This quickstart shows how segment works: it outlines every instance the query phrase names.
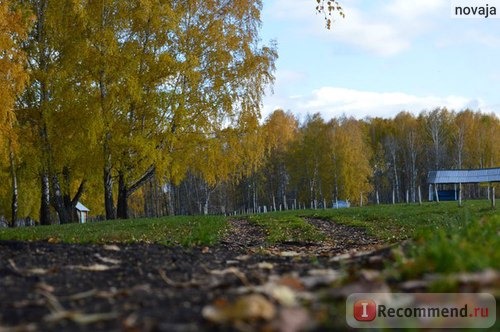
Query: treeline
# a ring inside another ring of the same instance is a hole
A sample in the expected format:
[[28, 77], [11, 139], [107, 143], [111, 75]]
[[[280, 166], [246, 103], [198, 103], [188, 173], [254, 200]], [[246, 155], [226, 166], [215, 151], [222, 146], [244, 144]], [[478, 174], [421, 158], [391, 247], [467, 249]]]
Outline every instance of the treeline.
[[[467, 109], [459, 112], [450, 111], [445, 108], [437, 108], [431, 111], [423, 111], [417, 116], [407, 112], [401, 112], [391, 119], [371, 118], [360, 120], [344, 117], [326, 121], [318, 113], [309, 117], [301, 124], [293, 114], [278, 110], [271, 114], [256, 131], [256, 145], [249, 148], [260, 157], [256, 169], [249, 176], [221, 181], [207, 182], [202, 175], [193, 170], [188, 171], [186, 178], [177, 185], [161, 183], [151, 183], [132, 198], [135, 216], [153, 216], [171, 213], [193, 214], [202, 213], [242, 213], [300, 208], [314, 208], [331, 207], [337, 200], [347, 200], [354, 205], [364, 204], [418, 202], [419, 186], [423, 201], [428, 199], [427, 175], [430, 170], [447, 169], [468, 169], [498, 167], [500, 163], [500, 120], [497, 116]], [[464, 198], [486, 197], [488, 188], [477, 185], [467, 185], [462, 188]], [[212, 167], [220, 167], [215, 162]]]

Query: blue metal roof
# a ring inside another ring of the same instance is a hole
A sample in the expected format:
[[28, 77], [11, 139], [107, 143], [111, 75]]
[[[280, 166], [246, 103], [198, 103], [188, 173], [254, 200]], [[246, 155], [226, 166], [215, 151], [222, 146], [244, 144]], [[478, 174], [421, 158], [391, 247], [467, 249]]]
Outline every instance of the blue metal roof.
[[500, 182], [500, 168], [490, 168], [488, 169], [458, 170], [448, 170], [430, 171], [428, 175], [428, 183], [435, 184], [443, 184], [466, 183], [471, 183], [494, 182]]

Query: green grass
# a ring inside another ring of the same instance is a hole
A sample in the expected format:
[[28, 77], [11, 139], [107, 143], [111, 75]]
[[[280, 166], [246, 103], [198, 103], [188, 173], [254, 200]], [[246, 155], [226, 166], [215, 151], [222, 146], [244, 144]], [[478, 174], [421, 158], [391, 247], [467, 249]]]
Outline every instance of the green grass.
[[268, 243], [300, 242], [318, 242], [325, 239], [325, 235], [319, 231], [302, 218], [297, 215], [297, 211], [292, 212], [276, 212], [265, 214], [254, 215], [247, 217], [250, 222], [263, 228], [266, 234]]
[[415, 205], [395, 205], [373, 206], [339, 210], [305, 211], [302, 215], [324, 219], [365, 228], [369, 234], [381, 239], [387, 243], [398, 242], [405, 239], [415, 239], [407, 245], [405, 253], [400, 253], [398, 262], [392, 268], [398, 277], [404, 279], [415, 278], [427, 273], [451, 273], [465, 271], [479, 271], [487, 268], [500, 269], [500, 213], [490, 208], [489, 202], [484, 201], [466, 201], [463, 207], [458, 207], [456, 202], [426, 203], [421, 206]]
[[[370, 234], [382, 240], [387, 244], [400, 242], [405, 239], [414, 239], [394, 267], [398, 275], [404, 278], [414, 277], [430, 272], [449, 273], [459, 271], [476, 271], [488, 268], [500, 269], [500, 212], [490, 209], [488, 201], [466, 201], [464, 207], [458, 207], [455, 202], [427, 203], [421, 205], [385, 205], [343, 209], [289, 211], [247, 216], [250, 222], [262, 227], [266, 234], [268, 243], [299, 242], [317, 242], [325, 240], [326, 236], [303, 218], [317, 218], [363, 228]], [[190, 246], [217, 244], [230, 227], [225, 217], [213, 216], [196, 216], [194, 217], [174, 217], [100, 222], [96, 223], [59, 225], [13, 229], [0, 229], [0, 240], [42, 241], [76, 243], [157, 243], [169, 246], [175, 245]]]
[[366, 229], [369, 234], [374, 236], [387, 242], [397, 242], [409, 238], [414, 238], [427, 231], [432, 231], [443, 228], [454, 228], [463, 224], [468, 221], [478, 219], [485, 216], [491, 216], [499, 213], [498, 211], [492, 210], [487, 201], [467, 201], [463, 207], [458, 207], [457, 202], [425, 203], [420, 206], [415, 204], [409, 205], [404, 204], [392, 205], [369, 206], [335, 210], [308, 210], [302, 212], [302, 216], [319, 218], [333, 221], [348, 225], [362, 227]]
[[496, 214], [468, 220], [463, 220], [454, 226], [448, 225], [439, 229], [422, 231], [417, 237], [415, 243], [409, 250], [408, 258], [400, 260], [396, 267], [401, 273], [403, 278], [412, 278], [428, 272], [450, 273], [461, 271], [479, 271], [489, 268], [500, 270], [500, 215]]
[[0, 240], [43, 241], [73, 243], [135, 243], [139, 242], [148, 243], [157, 243], [170, 246], [175, 245], [189, 246], [202, 245], [211, 245], [216, 244], [227, 230], [229, 225], [224, 217], [212, 216], [203, 216], [189, 217], [178, 216], [154, 219], [118, 220], [93, 223], [57, 225], [0, 230]]

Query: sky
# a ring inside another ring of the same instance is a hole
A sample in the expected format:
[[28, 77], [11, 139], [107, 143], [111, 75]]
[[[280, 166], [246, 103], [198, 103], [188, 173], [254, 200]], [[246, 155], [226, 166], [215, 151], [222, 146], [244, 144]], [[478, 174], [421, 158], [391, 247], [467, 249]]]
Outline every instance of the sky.
[[361, 119], [367, 117], [378, 117], [391, 118], [401, 111], [408, 111], [415, 114], [438, 107], [445, 107], [457, 111], [467, 108], [495, 114], [500, 118], [500, 18], [456, 18], [452, 17], [452, 0], [340, 0], [345, 12], [345, 18], [335, 17], [331, 30], [326, 30], [323, 16], [315, 12], [316, 0], [264, 0], [261, 37], [264, 44], [272, 40], [277, 41], [279, 58], [276, 64], [274, 94], [268, 92], [264, 100], [263, 118], [278, 108], [293, 112], [302, 120], [308, 114], [320, 113], [326, 119], [345, 115]]

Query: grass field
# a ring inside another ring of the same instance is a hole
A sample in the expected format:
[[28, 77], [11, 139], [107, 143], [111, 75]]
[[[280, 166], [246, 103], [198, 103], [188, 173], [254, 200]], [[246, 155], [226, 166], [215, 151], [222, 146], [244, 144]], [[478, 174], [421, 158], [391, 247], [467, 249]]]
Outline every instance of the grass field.
[[191, 246], [216, 244], [229, 226], [225, 217], [217, 216], [197, 216], [191, 217], [181, 216], [163, 218], [107, 221], [82, 224], [71, 224], [21, 228], [0, 230], [0, 240], [43, 241], [73, 243], [94, 243], [98, 244], [113, 243], [130, 243], [139, 242], [163, 244], [169, 246], [174, 245]]
[[[315, 242], [325, 240], [325, 235], [308, 223], [303, 218], [317, 218], [343, 224], [365, 228], [367, 232], [388, 244], [400, 242], [405, 239], [414, 239], [408, 251], [397, 264], [398, 271], [406, 277], [418, 275], [425, 271], [447, 272], [460, 271], [472, 271], [488, 268], [500, 269], [500, 212], [491, 209], [486, 201], [467, 201], [464, 207], [458, 207], [454, 202], [428, 203], [421, 205], [385, 205], [335, 210], [308, 210], [279, 212], [241, 217], [263, 228], [269, 243], [292, 242]], [[218, 243], [229, 227], [226, 217], [218, 216], [199, 216], [195, 217], [174, 217], [100, 222], [96, 223], [60, 225], [0, 230], [0, 240], [46, 241], [53, 242], [84, 243], [127, 243], [140, 242], [188, 246], [213, 245]]]

